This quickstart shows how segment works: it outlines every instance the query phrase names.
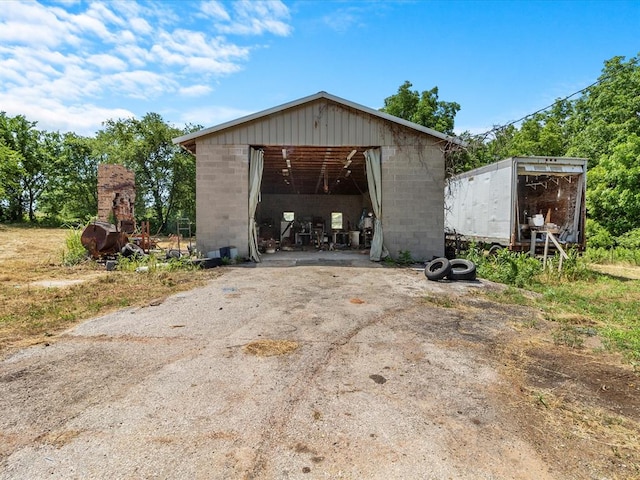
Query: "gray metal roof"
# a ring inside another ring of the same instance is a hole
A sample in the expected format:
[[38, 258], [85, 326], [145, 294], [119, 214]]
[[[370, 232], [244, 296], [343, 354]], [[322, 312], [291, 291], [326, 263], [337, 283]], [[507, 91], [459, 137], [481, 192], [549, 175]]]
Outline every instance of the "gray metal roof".
[[249, 122], [292, 108], [321, 99], [325, 99], [371, 115], [412, 129], [464, 147], [466, 143], [460, 139], [403, 119], [341, 98], [330, 94], [326, 92], [322, 91], [315, 94], [255, 113], [224, 123], [172, 139], [174, 144], [183, 144], [194, 140], [200, 137], [215, 133], [238, 126], [244, 123]]

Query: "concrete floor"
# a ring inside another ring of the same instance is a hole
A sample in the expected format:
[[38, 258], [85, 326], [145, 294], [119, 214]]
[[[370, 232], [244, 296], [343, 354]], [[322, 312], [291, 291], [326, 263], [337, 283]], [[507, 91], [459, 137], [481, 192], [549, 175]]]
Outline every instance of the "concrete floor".
[[310, 251], [278, 251], [272, 254], [261, 254], [261, 263], [251, 263], [250, 266], [261, 267], [280, 267], [303, 266], [342, 266], [378, 268], [383, 266], [383, 262], [374, 262], [369, 259], [369, 250], [349, 250], [323, 251], [312, 250]]

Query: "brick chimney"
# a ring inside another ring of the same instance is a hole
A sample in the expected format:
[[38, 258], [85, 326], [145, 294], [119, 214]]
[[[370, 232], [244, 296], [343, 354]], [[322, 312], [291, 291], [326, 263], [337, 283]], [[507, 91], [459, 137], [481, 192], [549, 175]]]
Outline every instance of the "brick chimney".
[[135, 230], [134, 208], [136, 191], [135, 190], [135, 176], [133, 172], [120, 165], [110, 164], [100, 164], [98, 167], [97, 190], [98, 196], [98, 220], [114, 223], [120, 232], [131, 233]]

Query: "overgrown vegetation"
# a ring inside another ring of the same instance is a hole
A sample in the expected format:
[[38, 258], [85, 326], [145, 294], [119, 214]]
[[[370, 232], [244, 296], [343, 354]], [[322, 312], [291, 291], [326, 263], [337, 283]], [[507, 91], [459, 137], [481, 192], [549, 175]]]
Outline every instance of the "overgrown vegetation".
[[[506, 303], [525, 304], [538, 307], [543, 311], [546, 318], [558, 322], [558, 327], [554, 333], [554, 342], [574, 347], [580, 347], [587, 336], [599, 335], [608, 347], [620, 351], [635, 365], [640, 366], [640, 284], [640, 280], [621, 278], [595, 270], [590, 262], [594, 253], [589, 251], [583, 257], [575, 251], [568, 251], [569, 259], [564, 260], [562, 270], [558, 270], [559, 256], [550, 257], [544, 270], [541, 261], [526, 254], [501, 250], [495, 255], [487, 255], [475, 244], [464, 255], [477, 264], [478, 276], [514, 287], [503, 292], [497, 299]], [[541, 294], [537, 297], [524, 297], [515, 289], [524, 289]], [[620, 249], [612, 249], [614, 257], [621, 258]]]
[[86, 250], [82, 244], [81, 239], [83, 228], [77, 227], [69, 227], [65, 239], [65, 247], [62, 253], [62, 265], [69, 266], [77, 265], [88, 259], [88, 255]]
[[119, 256], [117, 263], [117, 270], [123, 272], [151, 273], [185, 271], [193, 271], [199, 269], [190, 258], [186, 256], [178, 258], [172, 258], [166, 259], [163, 255], [149, 254], [151, 255], [141, 256], [134, 255], [130, 257]]

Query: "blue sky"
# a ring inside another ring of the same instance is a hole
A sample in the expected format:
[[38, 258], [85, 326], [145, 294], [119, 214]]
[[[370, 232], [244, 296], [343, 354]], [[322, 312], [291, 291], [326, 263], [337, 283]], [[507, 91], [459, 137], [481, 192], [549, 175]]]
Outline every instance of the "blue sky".
[[32, 1], [0, 0], [0, 110], [12, 116], [21, 114], [38, 123], [39, 129], [93, 135], [105, 120], [142, 116], [149, 111], [161, 114], [166, 121], [181, 128], [188, 123], [208, 127], [322, 91], [377, 109], [407, 79], [418, 92], [438, 86], [441, 100], [458, 102], [462, 107], [456, 118], [456, 131], [480, 132], [519, 118], [587, 86], [598, 78], [604, 61], [614, 56], [634, 57], [640, 53], [640, 2], [636, 1], [316, 1], [312, 0], [272, 1]]

